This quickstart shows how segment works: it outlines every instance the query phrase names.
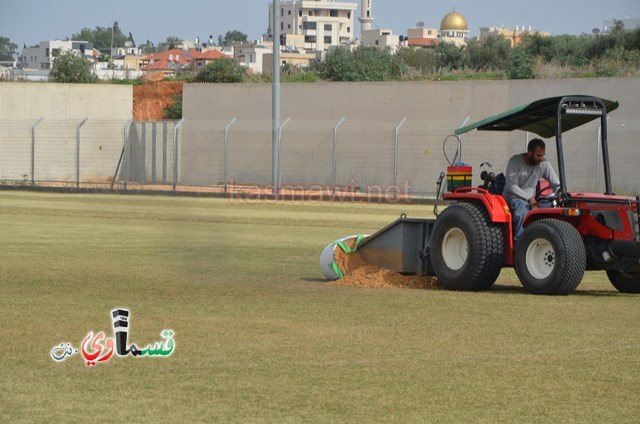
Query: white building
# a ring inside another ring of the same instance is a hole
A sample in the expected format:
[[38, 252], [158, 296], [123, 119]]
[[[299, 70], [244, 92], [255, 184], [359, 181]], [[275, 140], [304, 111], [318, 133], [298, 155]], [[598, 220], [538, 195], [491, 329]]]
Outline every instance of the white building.
[[252, 44], [240, 45], [236, 47], [234, 57], [237, 62], [249, 69], [250, 73], [259, 74], [263, 72], [263, 59], [265, 54], [272, 54], [273, 50], [272, 43], [266, 44]]
[[92, 43], [86, 41], [66, 40], [53, 40], [40, 42], [38, 46], [34, 47], [24, 48], [21, 57], [21, 62], [24, 68], [47, 70], [51, 69], [52, 64], [56, 56], [65, 51], [71, 51], [78, 55], [94, 62], [97, 60], [98, 52], [94, 48]]
[[[352, 43], [354, 39], [355, 15], [358, 4], [332, 0], [296, 0], [281, 2], [279, 12], [280, 16], [281, 34], [299, 34], [304, 36], [304, 49], [323, 51], [333, 46]], [[268, 33], [271, 37], [274, 33], [271, 27], [273, 20], [273, 1], [269, 5], [269, 22]]]
[[396, 52], [400, 44], [400, 37], [393, 34], [392, 30], [388, 29], [373, 29], [369, 30], [362, 30], [361, 40], [362, 46], [375, 46], [383, 49], [389, 47], [392, 53]]

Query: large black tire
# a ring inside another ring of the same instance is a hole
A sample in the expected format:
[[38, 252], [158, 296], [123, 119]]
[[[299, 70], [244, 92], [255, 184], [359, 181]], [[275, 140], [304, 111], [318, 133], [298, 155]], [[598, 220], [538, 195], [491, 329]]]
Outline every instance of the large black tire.
[[531, 293], [553, 295], [568, 294], [574, 291], [582, 280], [586, 267], [586, 254], [583, 240], [577, 230], [569, 223], [556, 219], [544, 219], [533, 223], [526, 228], [517, 243], [515, 251], [515, 270], [523, 286]]
[[486, 290], [496, 281], [504, 262], [504, 244], [501, 226], [491, 222], [488, 214], [484, 207], [468, 203], [457, 203], [448, 207], [439, 215], [430, 238], [431, 263], [435, 274], [442, 286], [449, 290], [468, 291], [481, 291]]
[[626, 293], [640, 293], [640, 273], [631, 273], [620, 271], [616, 271], [610, 270], [606, 272], [609, 279], [612, 284], [619, 292]]

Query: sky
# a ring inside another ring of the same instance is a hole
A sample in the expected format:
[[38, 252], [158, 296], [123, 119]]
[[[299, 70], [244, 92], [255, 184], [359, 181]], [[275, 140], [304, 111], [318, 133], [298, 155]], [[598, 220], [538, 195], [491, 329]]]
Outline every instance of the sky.
[[[182, 0], [173, 3], [160, 0], [127, 0], [93, 1], [65, 0], [61, 2], [48, 0], [0, 0], [0, 36], [7, 37], [19, 47], [37, 45], [40, 41], [69, 38], [83, 28], [110, 27], [115, 20], [124, 34], [131, 32], [136, 43], [141, 44], [150, 39], [155, 45], [171, 36], [193, 40], [198, 36], [202, 42], [212, 35], [214, 39], [230, 30], [238, 30], [247, 34], [250, 40], [257, 40], [267, 29], [269, 0], [210, 0], [206, 1]], [[399, 35], [406, 34], [407, 29], [415, 27], [417, 22], [424, 22], [426, 27], [439, 28], [441, 19], [454, 9], [467, 19], [471, 36], [478, 36], [480, 26], [530, 27], [556, 35], [591, 33], [593, 28], [602, 28], [604, 20], [631, 18], [640, 18], [640, 0], [634, 0], [531, 0], [525, 1], [483, 0], [428, 1], [424, 0], [373, 0], [374, 27], [388, 29]], [[359, 5], [361, 0], [352, 0]], [[355, 32], [359, 34], [359, 23]]]

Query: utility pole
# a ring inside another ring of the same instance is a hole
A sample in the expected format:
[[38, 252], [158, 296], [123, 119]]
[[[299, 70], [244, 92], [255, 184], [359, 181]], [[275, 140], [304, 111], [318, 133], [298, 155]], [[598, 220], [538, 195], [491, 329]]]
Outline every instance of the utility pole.
[[273, 0], [273, 9], [272, 13], [273, 29], [273, 74], [272, 97], [272, 175], [273, 195], [277, 198], [279, 189], [278, 184], [279, 137], [280, 117], [280, 34], [280, 0]]

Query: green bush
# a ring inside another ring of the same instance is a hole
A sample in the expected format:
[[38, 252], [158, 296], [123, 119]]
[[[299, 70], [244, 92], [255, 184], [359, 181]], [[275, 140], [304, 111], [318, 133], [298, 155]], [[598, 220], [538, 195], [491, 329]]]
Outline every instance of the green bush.
[[182, 118], [182, 107], [183, 101], [182, 94], [176, 94], [173, 99], [173, 103], [164, 110], [164, 115], [165, 119], [171, 119], [178, 120]]
[[245, 81], [247, 77], [246, 68], [236, 62], [232, 59], [218, 59], [205, 66], [205, 68], [197, 75], [196, 80], [201, 82], [214, 83], [237, 83]]
[[55, 57], [50, 74], [50, 80], [59, 83], [92, 83], [97, 81], [97, 77], [93, 74], [92, 70], [93, 64], [88, 60], [73, 53], [74, 52], [65, 51]]

